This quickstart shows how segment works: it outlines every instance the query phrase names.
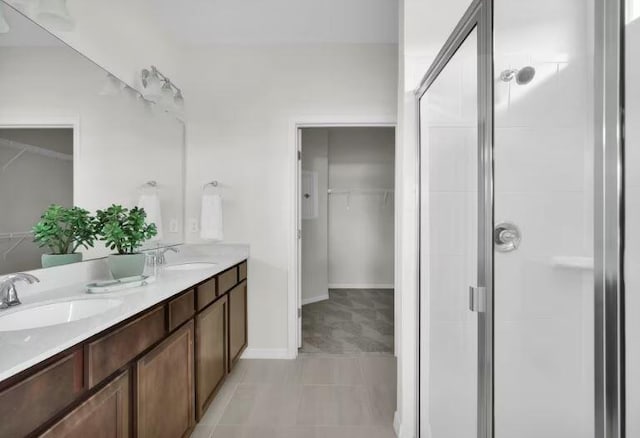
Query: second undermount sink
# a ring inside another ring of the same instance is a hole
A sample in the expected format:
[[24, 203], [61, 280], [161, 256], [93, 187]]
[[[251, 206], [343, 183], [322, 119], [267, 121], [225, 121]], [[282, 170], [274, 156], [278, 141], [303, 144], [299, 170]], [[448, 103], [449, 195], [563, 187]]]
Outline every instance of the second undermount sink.
[[195, 270], [206, 269], [214, 267], [217, 263], [207, 262], [192, 262], [188, 263], [184, 263], [169, 265], [164, 268], [165, 270], [174, 271], [184, 271]]
[[124, 301], [115, 299], [87, 299], [83, 300], [76, 300], [37, 305], [22, 308], [17, 307], [4, 316], [0, 310], [0, 332], [5, 331], [13, 331], [47, 327], [66, 323], [76, 321], [98, 315], [121, 305]]

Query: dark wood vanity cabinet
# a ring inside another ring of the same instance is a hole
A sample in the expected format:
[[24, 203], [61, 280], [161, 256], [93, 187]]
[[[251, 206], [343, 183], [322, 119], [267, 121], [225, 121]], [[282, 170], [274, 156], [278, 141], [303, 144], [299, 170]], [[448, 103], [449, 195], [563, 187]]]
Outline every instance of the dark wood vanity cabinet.
[[18, 437], [27, 436], [48, 420], [73, 403], [84, 392], [83, 373], [83, 359], [82, 348], [76, 350], [49, 364], [20, 381], [0, 392], [0, 412], [2, 416], [0, 420], [0, 437]]
[[229, 371], [233, 368], [247, 344], [247, 282], [244, 280], [229, 292]]
[[163, 437], [170, 438], [188, 436], [195, 423], [193, 358], [194, 354], [194, 321], [189, 321], [148, 353], [138, 360], [135, 367], [136, 390], [136, 429], [138, 437], [158, 438]]
[[196, 418], [200, 419], [221, 383], [223, 382], [227, 373], [228, 322], [228, 303], [227, 296], [224, 296], [197, 315], [195, 319], [196, 327], [196, 352], [195, 357], [197, 381], [196, 386]]
[[188, 436], [211, 402], [247, 344], [247, 265], [245, 261], [155, 305], [53, 357], [0, 383], [0, 411], [5, 416], [0, 423], [0, 438], [8, 437], [41, 436], [49, 438], [68, 437], [114, 438], [143, 437], [177, 438]]
[[41, 435], [45, 438], [83, 438], [87, 437], [122, 438], [128, 438], [131, 434], [130, 398], [131, 394], [130, 372], [125, 371], [72, 411]]

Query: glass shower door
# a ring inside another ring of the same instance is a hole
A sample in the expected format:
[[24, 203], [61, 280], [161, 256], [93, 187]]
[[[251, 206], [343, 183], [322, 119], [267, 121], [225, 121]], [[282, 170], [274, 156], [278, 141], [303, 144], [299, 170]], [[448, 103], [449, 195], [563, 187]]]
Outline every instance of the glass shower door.
[[420, 294], [420, 373], [421, 377], [420, 418], [420, 435], [436, 438], [472, 438], [477, 436], [478, 336], [477, 314], [469, 310], [469, 286], [478, 284], [478, 176], [479, 154], [478, 125], [478, 34], [474, 28], [420, 98], [420, 194], [421, 263]]

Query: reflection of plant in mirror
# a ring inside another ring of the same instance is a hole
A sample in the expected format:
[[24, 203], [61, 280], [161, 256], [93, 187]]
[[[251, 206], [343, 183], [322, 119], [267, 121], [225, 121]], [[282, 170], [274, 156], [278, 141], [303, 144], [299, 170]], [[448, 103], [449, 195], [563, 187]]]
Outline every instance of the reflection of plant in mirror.
[[73, 254], [81, 246], [88, 248], [93, 246], [95, 240], [96, 224], [95, 218], [91, 216], [88, 211], [78, 207], [67, 208], [53, 204], [43, 213], [40, 220], [33, 228], [34, 238], [34, 242], [38, 243], [40, 247], [48, 247], [52, 254], [58, 255], [63, 254]]
[[105, 246], [112, 250], [117, 250], [117, 254], [134, 254], [138, 248], [140, 248], [145, 241], [153, 237], [157, 234], [157, 229], [154, 223], [146, 224], [146, 212], [137, 206], [130, 210], [120, 205], [113, 205], [105, 210], [98, 210], [97, 215], [98, 227], [97, 232], [101, 239], [105, 242]]

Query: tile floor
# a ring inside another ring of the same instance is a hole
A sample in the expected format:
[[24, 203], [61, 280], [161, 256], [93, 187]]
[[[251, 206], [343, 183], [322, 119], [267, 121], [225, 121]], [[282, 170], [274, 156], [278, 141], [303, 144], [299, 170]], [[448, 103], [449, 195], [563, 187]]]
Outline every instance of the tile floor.
[[328, 300], [302, 306], [302, 352], [311, 353], [318, 352], [340, 354], [344, 353], [381, 352], [393, 353], [394, 345], [394, 295], [392, 290], [360, 289], [330, 289]]
[[395, 438], [392, 425], [396, 401], [396, 362], [394, 356], [383, 354], [340, 356], [301, 354], [297, 360], [241, 360], [223, 385], [215, 399], [191, 435], [195, 438]]

